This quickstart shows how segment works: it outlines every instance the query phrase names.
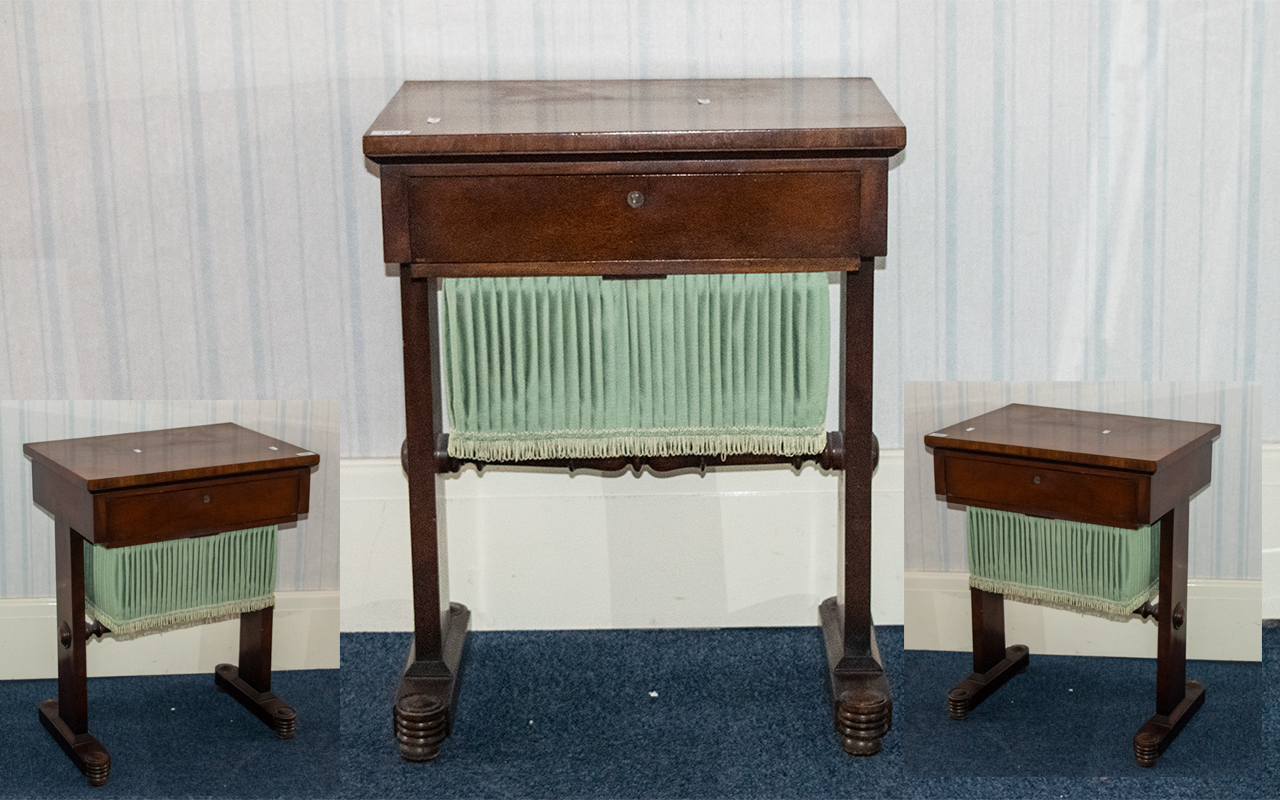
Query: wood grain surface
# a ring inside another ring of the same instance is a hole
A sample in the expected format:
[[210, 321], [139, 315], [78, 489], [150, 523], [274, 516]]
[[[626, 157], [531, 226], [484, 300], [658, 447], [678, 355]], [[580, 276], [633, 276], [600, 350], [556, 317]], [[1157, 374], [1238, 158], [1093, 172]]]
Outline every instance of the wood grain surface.
[[376, 162], [424, 154], [445, 155], [628, 151], [637, 153], [667, 151], [854, 150], [888, 158], [906, 147], [906, 128], [870, 78], [824, 78], [812, 79], [549, 81], [406, 82], [367, 131], [363, 141], [365, 155]]
[[224, 475], [318, 465], [320, 456], [302, 448], [231, 423], [207, 425], [24, 444], [24, 453], [37, 463], [45, 466], [72, 484], [90, 492], [206, 478]]
[[1194, 451], [1220, 434], [1221, 425], [1017, 404], [1012, 404], [926, 435], [923, 439], [927, 447], [1016, 456], [1084, 465], [1152, 473]]
[[409, 186], [410, 230], [414, 261], [461, 263], [768, 258], [856, 258], [860, 185], [858, 172], [781, 172], [728, 175], [589, 175], [450, 177], [412, 179]]

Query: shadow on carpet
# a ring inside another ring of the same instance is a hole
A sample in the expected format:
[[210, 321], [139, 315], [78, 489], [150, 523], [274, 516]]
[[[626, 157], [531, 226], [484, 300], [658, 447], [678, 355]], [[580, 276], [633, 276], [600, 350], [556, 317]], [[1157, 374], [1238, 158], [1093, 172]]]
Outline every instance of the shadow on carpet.
[[[841, 751], [833, 731], [825, 675], [826, 660], [819, 628], [482, 632], [470, 634], [456, 724], [437, 761], [417, 765], [401, 761], [391, 725], [391, 704], [412, 637], [401, 633], [342, 634], [343, 792], [346, 797], [508, 798], [841, 797], [902, 797], [901, 723], [897, 719], [880, 755], [854, 759]], [[901, 681], [902, 627], [880, 627], [877, 635], [895, 696]]]
[[338, 795], [338, 670], [279, 671], [272, 674], [273, 691], [292, 705], [298, 713], [297, 736], [291, 740], [278, 740], [270, 729], [230, 697], [215, 690], [212, 671], [207, 674], [98, 678], [88, 680], [89, 728], [112, 756], [110, 781], [104, 787], [92, 788], [38, 721], [37, 708], [41, 701], [58, 696], [56, 680], [0, 681], [0, 717], [6, 725], [0, 755], [0, 797], [133, 797], [326, 798]]

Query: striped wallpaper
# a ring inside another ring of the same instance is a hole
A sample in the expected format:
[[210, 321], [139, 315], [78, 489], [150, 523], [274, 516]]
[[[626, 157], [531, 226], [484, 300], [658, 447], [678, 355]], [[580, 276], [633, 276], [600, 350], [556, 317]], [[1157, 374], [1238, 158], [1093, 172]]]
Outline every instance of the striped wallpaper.
[[[865, 75], [873, 77], [907, 124], [909, 147], [891, 175], [890, 254], [877, 278], [876, 428], [885, 447], [902, 446], [903, 380], [1280, 380], [1280, 7], [1261, 0], [1114, 0], [1053, 2], [926, 0], [703, 2], [680, 0], [285, 2], [233, 0], [164, 3], [9, 2], [0, 11], [0, 397], [341, 398], [345, 456], [392, 456], [403, 436], [397, 285], [381, 265], [378, 182], [360, 154], [360, 136], [403, 79], [623, 78]], [[1268, 440], [1280, 440], [1280, 403], [1267, 392], [1258, 429]]]
[[1011, 403], [1019, 403], [1221, 424], [1223, 430], [1213, 446], [1213, 469], [1210, 485], [1191, 500], [1188, 575], [1193, 578], [1261, 579], [1261, 440], [1258, 434], [1260, 404], [1265, 393], [1259, 383], [1131, 382], [908, 382], [905, 386], [905, 570], [967, 571], [964, 509], [951, 509], [934, 494], [933, 459], [922, 443], [924, 435]]
[[237, 401], [203, 402], [117, 401], [0, 401], [0, 598], [46, 597], [55, 595], [54, 519], [32, 503], [31, 466], [22, 449], [23, 443], [225, 422], [232, 422], [318, 453], [322, 461], [311, 477], [310, 509], [306, 519], [280, 530], [277, 586], [279, 590], [332, 590], [338, 588], [339, 541], [339, 468], [340, 413], [337, 401]]

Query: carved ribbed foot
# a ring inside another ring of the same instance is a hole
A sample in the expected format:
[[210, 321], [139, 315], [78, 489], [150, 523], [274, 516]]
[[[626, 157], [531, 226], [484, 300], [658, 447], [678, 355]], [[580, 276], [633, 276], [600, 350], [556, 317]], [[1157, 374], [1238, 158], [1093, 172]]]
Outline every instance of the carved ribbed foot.
[[1148, 768], [1154, 767], [1157, 761], [1174, 741], [1180, 732], [1203, 705], [1205, 698], [1205, 686], [1197, 681], [1188, 681], [1185, 686], [1185, 695], [1169, 715], [1156, 714], [1150, 717], [1136, 733], [1133, 740], [1135, 762], [1141, 767]]
[[432, 761], [436, 758], [446, 737], [446, 707], [437, 698], [419, 694], [402, 696], [394, 708], [394, 724], [402, 758], [414, 762]]
[[86, 754], [84, 759], [83, 774], [91, 786], [102, 786], [107, 783], [110, 771], [111, 762], [109, 754], [104, 751], [94, 751]]
[[1135, 737], [1133, 742], [1135, 759], [1138, 765], [1147, 768], [1154, 767], [1159, 755], [1159, 737], [1149, 732], [1140, 732]]
[[1005, 658], [983, 673], [974, 672], [949, 690], [947, 698], [948, 713], [952, 720], [964, 720], [988, 697], [1017, 675], [1026, 672], [1029, 664], [1029, 651], [1025, 645], [1013, 645], [1005, 649]]
[[97, 739], [88, 733], [74, 734], [62, 719], [59, 713], [57, 700], [50, 699], [42, 702], [39, 707], [39, 718], [41, 723], [85, 777], [91, 786], [102, 786], [107, 783], [110, 771], [111, 759], [109, 754]]
[[857, 693], [849, 691], [842, 694], [839, 699], [836, 723], [837, 731], [841, 738], [841, 746], [846, 753], [856, 756], [869, 756], [880, 752], [882, 739], [889, 729], [891, 722], [892, 707], [888, 697], [878, 693]]
[[971, 708], [972, 695], [968, 689], [959, 687], [951, 689], [948, 695], [947, 701], [949, 714], [952, 720], [964, 720], [968, 715]]
[[286, 707], [275, 708], [272, 714], [272, 727], [279, 739], [289, 739], [293, 738], [296, 732], [297, 717], [296, 713], [292, 708]]

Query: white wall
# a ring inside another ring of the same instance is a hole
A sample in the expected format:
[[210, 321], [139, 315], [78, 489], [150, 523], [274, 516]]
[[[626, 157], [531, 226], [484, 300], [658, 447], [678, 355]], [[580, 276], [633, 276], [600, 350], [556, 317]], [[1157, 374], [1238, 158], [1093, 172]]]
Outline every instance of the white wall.
[[[836, 525], [838, 476], [807, 467], [798, 475], [788, 468], [710, 468], [705, 477], [692, 475], [603, 478], [587, 474], [491, 468], [479, 476], [472, 467], [444, 482], [451, 599], [469, 605], [475, 630], [816, 625], [818, 603], [836, 592]], [[343, 460], [342, 627], [349, 631], [412, 630], [407, 483], [396, 459]], [[902, 624], [902, 452], [884, 451], [873, 484], [873, 616], [878, 624]]]
[[[1264, 0], [1053, 2], [894, 0], [642, 1], [564, 0], [324, 2], [0, 2], [0, 322], [0, 398], [342, 398], [345, 456], [394, 457], [404, 436], [397, 284], [381, 263], [378, 185], [360, 154], [360, 137], [403, 79], [758, 77], [861, 75], [873, 77], [908, 126], [904, 161], [890, 174], [889, 255], [877, 276], [875, 428], [885, 447], [902, 447], [902, 381], [969, 378], [1003, 380], [1257, 380], [1280, 386], [1280, 303], [1280, 81], [1280, 10]], [[1280, 440], [1280, 400], [1264, 397], [1263, 438]]]

